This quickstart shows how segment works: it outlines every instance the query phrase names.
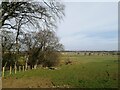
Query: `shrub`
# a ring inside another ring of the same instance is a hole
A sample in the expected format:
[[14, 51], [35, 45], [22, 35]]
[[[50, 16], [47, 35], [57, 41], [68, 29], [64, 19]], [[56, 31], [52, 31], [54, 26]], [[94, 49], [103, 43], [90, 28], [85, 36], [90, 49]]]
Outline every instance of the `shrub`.
[[44, 67], [48, 67], [57, 66], [59, 64], [60, 58], [59, 59], [60, 53], [58, 52], [48, 51], [44, 53], [44, 55], [42, 59], [42, 64]]
[[5, 66], [9, 66], [12, 65], [13, 66], [17, 58], [17, 54], [12, 53], [8, 52], [7, 52], [3, 54], [2, 57], [3, 58], [2, 62], [2, 66], [4, 66], [7, 61], [7, 65]]
[[69, 58], [65, 61], [65, 65], [72, 64], [72, 62]]

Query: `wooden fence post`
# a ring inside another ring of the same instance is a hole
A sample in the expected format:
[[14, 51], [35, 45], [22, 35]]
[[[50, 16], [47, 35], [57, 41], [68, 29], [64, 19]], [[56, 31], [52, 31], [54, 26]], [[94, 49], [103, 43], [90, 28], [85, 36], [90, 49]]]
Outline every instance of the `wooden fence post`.
[[4, 73], [5, 69], [4, 66], [2, 72], [2, 77], [4, 77]]
[[36, 69], [36, 65], [34, 65], [34, 69]]
[[16, 63], [15, 61], [15, 63], [15, 75], [17, 70]]
[[10, 74], [11, 76], [12, 67], [10, 65]]
[[21, 66], [19, 66], [19, 73], [21, 70]]
[[24, 70], [24, 65], [23, 67], [23, 72]]
[[28, 68], [28, 62], [27, 64], [28, 60], [28, 57], [26, 57], [25, 68], [25, 72]]
[[2, 75], [3, 78], [4, 76], [5, 68], [7, 64], [7, 62], [6, 62], [3, 68]]
[[34, 69], [34, 65], [32, 65], [32, 69]]

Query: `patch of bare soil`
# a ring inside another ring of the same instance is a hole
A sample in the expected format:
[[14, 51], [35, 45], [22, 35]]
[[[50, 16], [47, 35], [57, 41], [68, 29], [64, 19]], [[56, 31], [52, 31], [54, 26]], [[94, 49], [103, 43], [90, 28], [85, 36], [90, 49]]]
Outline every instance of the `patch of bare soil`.
[[53, 84], [52, 84], [50, 79], [42, 78], [36, 77], [38, 78], [34, 77], [29, 77], [31, 78], [18, 78], [20, 79], [14, 78], [8, 78], [4, 79], [6, 78], [2, 79], [2, 88], [49, 88], [53, 87]]

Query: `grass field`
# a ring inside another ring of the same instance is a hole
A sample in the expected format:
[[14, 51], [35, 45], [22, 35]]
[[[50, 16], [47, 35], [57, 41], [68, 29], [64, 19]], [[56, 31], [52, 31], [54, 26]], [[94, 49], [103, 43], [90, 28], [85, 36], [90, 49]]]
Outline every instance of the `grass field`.
[[[118, 86], [118, 64], [117, 59], [118, 61], [118, 56], [112, 55], [100, 56], [94, 55], [89, 56], [73, 55], [63, 55], [61, 58], [61, 65], [57, 67], [57, 70], [54, 70], [46, 69], [38, 67], [38, 68], [34, 70], [30, 70], [23, 72], [17, 72], [17, 74], [12, 74], [11, 76], [7, 74], [9, 72], [6, 72], [6, 76], [7, 77], [3, 78], [3, 84], [2, 82], [3, 88], [10, 87], [30, 87], [28, 88], [36, 87], [34, 88], [41, 87], [50, 87], [57, 88], [55, 87], [68, 88], [72, 88], [76, 87], [81, 88], [117, 88]], [[72, 61], [72, 64], [65, 65], [64, 62], [68, 59]]]

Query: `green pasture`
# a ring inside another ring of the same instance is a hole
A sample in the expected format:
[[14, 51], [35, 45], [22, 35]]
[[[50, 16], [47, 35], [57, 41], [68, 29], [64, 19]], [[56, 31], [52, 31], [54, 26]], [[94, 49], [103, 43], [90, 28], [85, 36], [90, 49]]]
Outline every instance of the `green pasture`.
[[[17, 74], [15, 74], [9, 75], [7, 71], [5, 74], [6, 76], [4, 77], [9, 78], [9, 77], [14, 78], [20, 79], [22, 78], [24, 80], [32, 78], [42, 78], [42, 79], [46, 78], [50, 80], [54, 86], [59, 87], [65, 87], [63, 86], [70, 87], [88, 88], [117, 88], [118, 86], [118, 64], [117, 59], [118, 61], [118, 56], [112, 55], [99, 56], [97, 55], [86, 56], [78, 55], [62, 55], [61, 58], [61, 64], [56, 68], [58, 69], [54, 70], [46, 69], [39, 67], [36, 69], [32, 70], [28, 70], [24, 72], [17, 72]], [[73, 62], [71, 64], [65, 65], [64, 62], [69, 59], [69, 60]], [[24, 81], [23, 82], [24, 84]]]

